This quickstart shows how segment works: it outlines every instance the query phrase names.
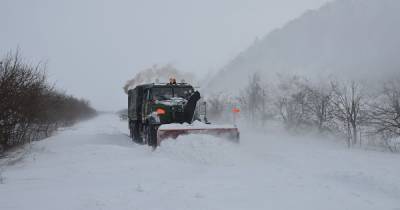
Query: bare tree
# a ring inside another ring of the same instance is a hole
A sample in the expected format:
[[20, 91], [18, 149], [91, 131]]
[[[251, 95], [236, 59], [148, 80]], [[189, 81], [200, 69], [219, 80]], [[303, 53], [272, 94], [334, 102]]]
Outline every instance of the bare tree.
[[249, 78], [247, 86], [242, 91], [237, 99], [243, 111], [248, 117], [250, 121], [254, 122], [261, 122], [263, 125], [266, 121], [274, 116], [274, 111], [272, 105], [272, 101], [268, 92], [267, 86], [261, 82], [260, 76], [257, 72]]
[[332, 82], [333, 98], [332, 102], [335, 107], [335, 118], [344, 124], [345, 129], [347, 138], [347, 143], [349, 147], [353, 146], [357, 143], [358, 135], [358, 129], [361, 124], [366, 122], [366, 118], [367, 116], [365, 110], [365, 97], [362, 92], [359, 84], [353, 81], [348, 84], [341, 84], [337, 82]]
[[208, 116], [212, 119], [217, 120], [215, 119], [220, 119], [223, 115], [225, 110], [227, 109], [228, 101], [228, 97], [222, 93], [218, 93], [212, 95], [207, 98], [207, 103], [208, 107], [207, 108]]
[[392, 150], [391, 145], [387, 142], [392, 138], [400, 136], [400, 80], [389, 82], [385, 85], [380, 95], [371, 106], [372, 110], [370, 114], [371, 118], [371, 124], [374, 128], [374, 132], [382, 136], [385, 141], [388, 148]]
[[259, 75], [256, 73], [254, 74], [253, 74], [249, 80], [248, 86], [245, 88], [244, 92], [245, 92], [244, 96], [246, 97], [247, 104], [247, 108], [250, 115], [250, 119], [253, 121], [255, 120], [255, 116], [257, 111], [262, 103], [263, 93], [263, 91], [260, 83], [260, 79]]
[[287, 129], [292, 130], [297, 130], [301, 127], [308, 126], [312, 126], [311, 116], [311, 112], [309, 102], [309, 94], [308, 96], [309, 88], [304, 84], [307, 84], [307, 80], [304, 79], [297, 76], [289, 77], [282, 78], [277, 88], [280, 90], [276, 104], [279, 111], [281, 117]]
[[322, 132], [326, 130], [331, 130], [330, 126], [332, 126], [333, 114], [332, 94], [332, 90], [329, 86], [329, 84], [320, 83], [320, 84], [312, 86], [313, 85], [305, 85], [308, 97], [308, 101], [307, 105], [308, 105], [312, 120], [318, 128], [319, 132]]

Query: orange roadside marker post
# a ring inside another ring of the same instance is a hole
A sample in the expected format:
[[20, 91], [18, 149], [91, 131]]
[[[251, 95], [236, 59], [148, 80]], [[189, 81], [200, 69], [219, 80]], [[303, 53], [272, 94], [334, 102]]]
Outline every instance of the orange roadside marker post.
[[232, 111], [234, 113], [240, 113], [240, 109], [238, 108], [233, 108]]
[[236, 125], [237, 116], [240, 112], [240, 109], [236, 107], [232, 109], [233, 117], [234, 125]]

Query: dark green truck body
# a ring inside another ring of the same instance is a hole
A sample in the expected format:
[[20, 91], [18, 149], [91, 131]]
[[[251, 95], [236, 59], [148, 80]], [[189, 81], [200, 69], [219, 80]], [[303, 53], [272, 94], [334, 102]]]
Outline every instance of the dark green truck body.
[[[191, 85], [184, 83], [172, 84], [166, 83], [168, 84], [148, 84], [136, 86], [135, 88], [128, 91], [128, 113], [130, 133], [133, 140], [140, 143], [144, 143], [155, 146], [156, 142], [154, 140], [158, 126], [163, 124], [178, 123], [191, 123], [195, 115], [196, 102], [200, 99], [200, 95]], [[164, 114], [157, 114], [157, 110], [162, 110]]]

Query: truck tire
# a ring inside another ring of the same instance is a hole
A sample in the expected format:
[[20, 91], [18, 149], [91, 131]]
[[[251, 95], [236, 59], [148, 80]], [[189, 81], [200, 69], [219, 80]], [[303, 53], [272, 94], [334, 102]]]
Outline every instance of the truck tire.
[[134, 140], [133, 135], [133, 131], [132, 127], [129, 126], [130, 133], [130, 137], [133, 141]]
[[132, 121], [129, 121], [129, 129], [130, 133], [130, 137], [134, 142], [134, 137], [133, 132], [134, 134], [133, 130], [134, 124]]
[[146, 126], [146, 142], [149, 146], [156, 147], [157, 145], [157, 126], [150, 124]]
[[130, 133], [130, 137], [134, 142], [142, 144], [143, 142], [142, 138], [140, 134], [140, 124], [136, 121], [130, 121], [129, 126]]
[[133, 129], [132, 133], [133, 131], [133, 140], [137, 143], [142, 144], [143, 142], [143, 141], [140, 134], [140, 125], [137, 121], [136, 123], [134, 123]]

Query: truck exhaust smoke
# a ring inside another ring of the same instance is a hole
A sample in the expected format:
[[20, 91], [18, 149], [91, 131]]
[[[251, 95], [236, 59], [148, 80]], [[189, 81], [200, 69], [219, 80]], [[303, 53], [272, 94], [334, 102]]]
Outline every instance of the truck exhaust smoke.
[[177, 69], [173, 66], [169, 64], [162, 66], [154, 65], [151, 67], [143, 70], [136, 74], [136, 76], [130, 80], [127, 81], [123, 88], [126, 94], [128, 90], [133, 88], [138, 85], [149, 83], [157, 83], [159, 82], [164, 83], [168, 82], [170, 77], [176, 78], [177, 82], [179, 82], [184, 81], [188, 83], [195, 84], [195, 78], [194, 74], [190, 73], [182, 72]]

